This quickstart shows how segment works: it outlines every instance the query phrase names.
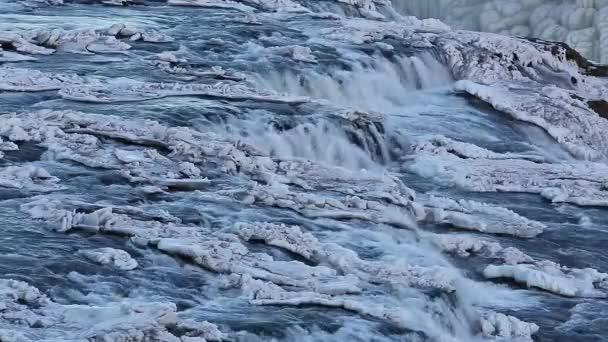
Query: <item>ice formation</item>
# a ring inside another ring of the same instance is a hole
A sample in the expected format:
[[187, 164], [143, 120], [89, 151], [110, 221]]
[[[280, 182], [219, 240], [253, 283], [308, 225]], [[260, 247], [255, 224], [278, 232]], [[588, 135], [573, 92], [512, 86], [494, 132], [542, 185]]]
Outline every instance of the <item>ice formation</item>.
[[488, 278], [510, 278], [531, 287], [535, 287], [558, 294], [571, 297], [577, 296], [590, 297], [607, 297], [606, 289], [601, 290], [608, 278], [608, 274], [599, 272], [594, 269], [571, 269], [549, 261], [542, 261], [531, 264], [505, 265], [496, 266], [494, 265], [488, 265], [484, 271], [484, 276]]
[[474, 230], [482, 232], [500, 234], [507, 234], [522, 237], [533, 237], [541, 233], [545, 227], [542, 223], [532, 221], [526, 218], [521, 216], [510, 210], [472, 201], [461, 200], [457, 202], [453, 200], [431, 196], [426, 204], [430, 209], [428, 212], [428, 220], [435, 223], [446, 223], [460, 228]]
[[108, 28], [92, 29], [60, 30], [61, 29], [49, 30], [40, 29], [0, 31], [0, 43], [4, 48], [13, 49], [18, 52], [34, 55], [48, 55], [58, 51], [81, 53], [117, 53], [124, 52], [132, 47], [126, 42], [142, 41], [159, 43], [170, 42], [174, 39], [169, 36], [155, 31], [145, 31], [134, 28], [121, 23], [117, 23]]
[[547, 260], [536, 260], [518, 249], [511, 247], [504, 248], [499, 243], [481, 240], [464, 235], [430, 235], [429, 239], [434, 242], [444, 250], [467, 258], [473, 254], [502, 260], [505, 264], [497, 265], [489, 265], [484, 269], [483, 274], [487, 279], [495, 279], [499, 278], [510, 279], [527, 286], [539, 288], [549, 292], [568, 297], [598, 297], [602, 298], [607, 296], [608, 274], [590, 268], [582, 269], [569, 268]]
[[511, 247], [504, 248], [499, 243], [487, 240], [480, 239], [474, 236], [459, 234], [439, 234], [427, 237], [444, 251], [455, 254], [461, 257], [469, 257], [473, 255], [480, 255], [489, 258], [494, 258], [502, 260], [508, 265], [514, 265], [526, 263], [531, 263], [535, 260], [517, 248]]
[[[116, 341], [133, 340], [190, 341], [206, 341], [220, 341], [223, 336], [216, 326], [205, 322], [178, 321], [175, 305], [170, 303], [151, 303], [135, 302], [109, 303], [104, 306], [76, 305], [64, 305], [54, 302], [43, 294], [38, 289], [20, 281], [1, 279], [0, 284], [0, 295], [3, 321], [0, 325], [0, 338], [9, 341], [32, 341], [62, 339], [66, 332], [71, 332], [74, 339], [89, 340], [103, 340]], [[184, 334], [181, 338], [173, 334], [177, 330], [183, 330]], [[7, 325], [8, 320], [15, 323]]]
[[[0, 89], [11, 91], [41, 91], [58, 90], [59, 95], [68, 100], [96, 103], [127, 102], [150, 100], [173, 96], [194, 96], [194, 95], [235, 100], [252, 100], [296, 104], [308, 102], [309, 98], [297, 96], [288, 96], [249, 87], [243, 84], [236, 84], [219, 81], [214, 84], [166, 83], [158, 83], [140, 82], [129, 79], [108, 80], [97, 78], [83, 78], [75, 75], [53, 74], [18, 68], [2, 68], [0, 72]], [[226, 73], [219, 69], [214, 69], [203, 75], [214, 76], [219, 75], [219, 78], [232, 78], [228, 77], [221, 77]]]
[[413, 147], [416, 152], [414, 159], [406, 162], [404, 166], [409, 170], [425, 177], [430, 177], [446, 184], [456, 185], [473, 191], [488, 192], [515, 192], [536, 193], [553, 202], [566, 202], [584, 206], [604, 206], [608, 203], [606, 199], [605, 180], [606, 165], [602, 163], [540, 163], [518, 158], [493, 158], [468, 156], [464, 158], [442, 146], [436, 146], [423, 142]]
[[[197, 341], [289, 339], [294, 334], [281, 319], [306, 311], [318, 315], [331, 314], [340, 328], [310, 327], [306, 319], [293, 324], [299, 338], [330, 335], [339, 340], [354, 325], [361, 340], [406, 338], [445, 341], [507, 340], [531, 341], [545, 322], [518, 308], [527, 304], [507, 301], [524, 293], [504, 279], [525, 285], [541, 297], [545, 291], [574, 299], [607, 296], [608, 275], [588, 266], [568, 267], [549, 260], [559, 254], [537, 247], [555, 238], [555, 226], [573, 228], [516, 207], [498, 193], [534, 193], [552, 202], [607, 207], [606, 71], [563, 43], [452, 29], [438, 20], [402, 16], [395, 12], [413, 10], [406, 1], [370, 0], [305, 1], [277, 0], [177, 0], [161, 1], [85, 1], [130, 8], [111, 8], [111, 17], [98, 17], [90, 27], [75, 25], [0, 25], [0, 98], [8, 103], [0, 117], [0, 195], [12, 213], [31, 225], [24, 233], [85, 242], [69, 252], [70, 262], [49, 271], [70, 270], [67, 279], [43, 292], [16, 280], [0, 280], [0, 340], [67, 339]], [[514, 16], [523, 27], [474, 27], [494, 32], [548, 38], [546, 31], [525, 30], [525, 13], [535, 6], [487, 2], [484, 9]], [[64, 6], [40, 9], [41, 13], [72, 9], [74, 4], [57, 1], [23, 1], [13, 6]], [[592, 26], [590, 8], [567, 19], [571, 29]], [[582, 32], [564, 40], [580, 48]], [[284, 314], [273, 316], [265, 306], [283, 306]], [[483, 101], [506, 116], [479, 105], [473, 98]], [[74, 71], [61, 63], [63, 57], [75, 64]], [[83, 12], [104, 7], [77, 5]], [[582, 49], [585, 56], [598, 56], [596, 50]], [[471, 200], [475, 192], [496, 193]], [[528, 134], [535, 126], [544, 132], [538, 135]], [[123, 290], [140, 281], [142, 288]], [[133, 17], [121, 21], [123, 9]], [[198, 28], [189, 22], [204, 17]], [[584, 226], [596, 227], [596, 216]], [[269, 336], [256, 333], [269, 328]]]
[[413, 0], [393, 0], [393, 6], [402, 13], [423, 18], [438, 18], [455, 28], [496, 33], [519, 37], [533, 37], [548, 40], [565, 42], [580, 51], [589, 58], [604, 63], [608, 62], [608, 29], [606, 25], [608, 12], [608, 4], [604, 1], [585, 1], [563, 0], [559, 1], [493, 0], [431, 0], [427, 1]]
[[186, 58], [177, 57], [175, 53], [167, 51], [165, 51], [150, 58], [150, 63], [158, 67], [162, 70], [170, 74], [181, 76], [180, 79], [187, 80], [194, 80], [198, 78], [206, 78], [222, 80], [244, 81], [246, 76], [238, 72], [231, 70], [226, 70], [219, 66], [214, 66], [208, 69], [203, 69], [192, 66]]
[[[456, 84], [455, 88], [466, 92], [490, 104], [495, 108], [510, 115], [515, 119], [532, 123], [544, 128], [549, 134], [562, 144], [574, 155], [583, 159], [604, 159], [608, 150], [601, 131], [608, 127], [608, 121], [593, 110], [588, 104], [590, 100], [586, 100], [572, 92], [556, 87], [544, 87], [536, 91], [525, 85], [520, 86], [500, 84], [489, 86], [481, 85], [467, 81], [463, 81]], [[589, 132], [582, 135], [581, 131]]]
[[307, 12], [308, 10], [300, 4], [295, 1], [289, 0], [241, 0], [237, 1], [229, 0], [168, 0], [168, 4], [179, 6], [193, 6], [208, 7], [231, 8], [237, 9], [242, 11], [251, 12], [255, 9], [258, 9], [267, 11], [296, 12], [294, 13], [303, 12]]
[[497, 313], [492, 313], [482, 320], [481, 324], [483, 333], [486, 336], [495, 336], [504, 339], [511, 339], [515, 340], [519, 339], [530, 340], [530, 336], [537, 332], [539, 328], [536, 324], [524, 322], [521, 321], [515, 317]]
[[[385, 318], [390, 322], [409, 329], [416, 327], [414, 317], [405, 311], [391, 310], [380, 305], [373, 309], [365, 308], [368, 304], [348, 295], [361, 293], [363, 287], [369, 287], [375, 284], [387, 284], [395, 287], [408, 286], [438, 289], [449, 292], [454, 291], [452, 281], [442, 268], [414, 266], [401, 263], [389, 266], [383, 263], [362, 261], [351, 251], [334, 244], [322, 244], [311, 235], [302, 233], [299, 228], [273, 224], [237, 224], [238, 235], [246, 240], [261, 239], [272, 245], [287, 249], [312, 260], [326, 260], [332, 267], [307, 265], [297, 261], [286, 262], [273, 259], [270, 255], [251, 252], [235, 235], [225, 233], [213, 236], [195, 228], [151, 221], [143, 221], [102, 209], [90, 214], [73, 214], [61, 208], [61, 203], [40, 201], [26, 205], [24, 209], [36, 217], [49, 219], [61, 225], [57, 228], [76, 228], [129, 235], [135, 243], [152, 245], [164, 252], [190, 259], [197, 264], [212, 271], [236, 277], [246, 293], [250, 293], [254, 304], [267, 305], [271, 304], [290, 305], [316, 304], [321, 306], [340, 307], [362, 314], [382, 318], [389, 312], [397, 316]], [[285, 290], [281, 286], [300, 289], [294, 292]]]
[[0, 68], [0, 89], [4, 91], [40, 91], [59, 90], [65, 85], [79, 81], [80, 77], [60, 74], [58, 75], [54, 75], [34, 70], [18, 68]]
[[110, 248], [98, 248], [100, 249], [87, 250], [83, 250], [79, 251], [80, 254], [94, 262], [104, 265], [110, 265], [117, 268], [121, 270], [130, 270], [135, 269], [138, 265], [137, 261], [132, 258], [126, 251]]
[[[234, 198], [241, 202], [290, 209], [309, 217], [364, 220], [416, 230], [416, 220], [425, 218], [425, 206], [413, 202], [415, 193], [393, 177], [362, 177], [340, 168], [330, 168], [299, 161], [276, 161], [268, 157], [252, 155], [251, 147], [237, 145], [185, 128], [169, 128], [152, 121], [132, 121], [104, 116], [67, 112], [42, 111], [12, 117], [1, 134], [22, 141], [33, 140], [48, 148], [54, 159], [67, 159], [93, 167], [116, 168], [131, 182], [148, 182], [165, 187], [176, 186], [175, 179], [183, 179], [183, 184], [197, 184], [201, 174], [198, 164], [202, 155], [224, 161], [223, 171], [270, 182], [268, 186], [257, 186], [250, 189], [221, 190], [201, 196]], [[131, 209], [69, 200], [59, 196], [55, 199], [41, 198], [21, 207], [35, 218], [45, 219], [58, 231], [80, 230], [129, 236], [136, 245], [150, 246], [169, 254], [184, 257], [209, 270], [250, 280], [240, 286], [269, 286], [290, 299], [286, 301], [259, 297], [252, 303], [300, 305], [305, 303], [344, 308], [362, 315], [380, 318], [389, 315], [388, 321], [409, 330], [415, 326], [413, 315], [379, 306], [372, 310], [364, 309], [368, 304], [350, 296], [382, 284], [393, 287], [432, 288], [447, 292], [458, 291], [457, 285], [460, 275], [443, 266], [410, 264], [405, 260], [393, 260], [392, 266], [384, 262], [363, 260], [354, 252], [336, 244], [322, 243], [310, 234], [303, 233], [300, 228], [274, 224], [243, 223], [236, 226], [236, 231], [212, 234], [203, 228], [181, 224], [179, 219]], [[329, 266], [311, 266], [298, 261], [280, 261], [267, 254], [252, 252], [242, 241], [263, 240], [266, 244], [287, 250], [313, 262]], [[111, 263], [122, 269], [130, 269], [133, 263], [123, 257], [116, 258], [114, 250], [84, 251], [83, 255], [102, 263]], [[325, 197], [297, 190], [327, 187], [333, 182], [357, 179], [358, 184], [345, 194], [338, 190], [332, 197]], [[461, 205], [473, 205], [433, 199], [429, 205], [455, 211], [468, 211]], [[112, 148], [105, 139], [118, 139], [133, 144], [130, 150]], [[505, 220], [513, 219], [535, 227], [533, 223], [505, 210]], [[169, 157], [161, 156], [152, 148], [161, 148], [173, 151]], [[482, 206], [469, 213], [475, 215], [487, 209]], [[301, 289], [295, 293], [280, 286]], [[143, 165], [155, 165], [154, 169]]]
[[308, 102], [308, 98], [283, 96], [274, 93], [250, 88], [245, 86], [219, 82], [215, 84], [184, 84], [144, 83], [131, 80], [119, 80], [114, 81], [109, 84], [77, 85], [62, 88], [58, 93], [63, 97], [70, 100], [97, 103], [122, 102], [140, 101], [160, 98], [172, 96], [189, 96], [196, 95], [235, 100], [253, 100], [273, 102], [296, 103]]
[[58, 191], [64, 188], [61, 184], [58, 184], [60, 180], [56, 177], [54, 177], [43, 168], [32, 165], [27, 166], [9, 166], [4, 168], [0, 168], [0, 188], [8, 188], [17, 189], [25, 191], [46, 192]]

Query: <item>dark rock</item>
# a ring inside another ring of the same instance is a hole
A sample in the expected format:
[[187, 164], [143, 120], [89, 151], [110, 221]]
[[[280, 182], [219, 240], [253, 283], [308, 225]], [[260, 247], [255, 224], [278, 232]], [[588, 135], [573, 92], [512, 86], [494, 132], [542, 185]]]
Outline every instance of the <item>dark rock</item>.
[[603, 77], [608, 76], [608, 65], [601, 65], [593, 63], [584, 57], [577, 51], [565, 43], [548, 41], [534, 38], [525, 38], [534, 43], [544, 46], [546, 50], [550, 51], [554, 56], [558, 57], [563, 56], [566, 60], [575, 62], [582, 71], [583, 74], [593, 76]]
[[591, 100], [587, 102], [587, 105], [592, 109], [601, 117], [608, 120], [608, 102], [604, 100]]

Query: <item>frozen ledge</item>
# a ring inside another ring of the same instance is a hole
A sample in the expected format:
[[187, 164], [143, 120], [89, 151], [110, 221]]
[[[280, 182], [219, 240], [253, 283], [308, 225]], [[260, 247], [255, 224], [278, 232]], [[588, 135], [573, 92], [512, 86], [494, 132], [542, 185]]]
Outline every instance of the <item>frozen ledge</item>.
[[548, 261], [540, 261], [532, 264], [504, 265], [490, 265], [486, 267], [483, 273], [486, 278], [508, 278], [531, 287], [539, 288], [549, 292], [568, 297], [595, 297], [604, 298], [608, 296], [608, 274], [590, 268], [582, 269], [573, 269]]
[[447, 146], [437, 146], [423, 141], [413, 145], [411, 159], [403, 163], [403, 168], [426, 178], [433, 178], [441, 184], [460, 187], [470, 191], [485, 192], [509, 192], [532, 193], [537, 194], [555, 203], [570, 203], [582, 206], [608, 206], [608, 192], [605, 184], [608, 184], [608, 167], [605, 163], [593, 162], [583, 162], [541, 163], [513, 156], [509, 158], [490, 158], [482, 155], [463, 157]]
[[[2, 311], [0, 322], [10, 321], [10, 324], [1, 324], [0, 337], [3, 341], [15, 341], [24, 342], [46, 340], [66, 340], [141, 341], [146, 340], [175, 341], [221, 341], [227, 337], [215, 325], [207, 322], [197, 322], [177, 319], [177, 306], [172, 303], [143, 302], [127, 298], [119, 303], [108, 303], [102, 306], [84, 305], [63, 305], [54, 302], [35, 288], [21, 281], [0, 279], [0, 311]], [[174, 335], [178, 330], [185, 338]]]
[[468, 81], [459, 81], [453, 86], [456, 90], [465, 92], [489, 104], [496, 109], [511, 116], [515, 119], [531, 123], [540, 127], [561, 144], [574, 156], [580, 159], [593, 160], [605, 159], [608, 155], [608, 142], [605, 138], [605, 134], [608, 130], [608, 120], [599, 115], [590, 108], [584, 99], [575, 92], [552, 86], [504, 83], [491, 85], [484, 85]]
[[[195, 83], [164, 83], [142, 82], [124, 78], [109, 79], [50, 73], [21, 68], [11, 68], [5, 67], [0, 69], [0, 90], [29, 92], [58, 90], [58, 94], [65, 99], [74, 101], [96, 103], [135, 102], [174, 96], [201, 96], [238, 101], [250, 100], [297, 105], [310, 102], [310, 98], [298, 96], [291, 96], [255, 88], [245, 84], [226, 81], [219, 81], [213, 84]], [[215, 73], [221, 72], [216, 68]]]

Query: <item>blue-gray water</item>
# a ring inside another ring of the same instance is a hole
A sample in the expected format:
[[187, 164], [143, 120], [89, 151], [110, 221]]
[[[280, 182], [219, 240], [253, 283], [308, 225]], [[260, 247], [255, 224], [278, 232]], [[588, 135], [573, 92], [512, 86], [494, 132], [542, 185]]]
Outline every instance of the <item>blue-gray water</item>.
[[[398, 47], [387, 59], [372, 47], [351, 45], [331, 46], [313, 40], [318, 31], [339, 23], [300, 15], [277, 17], [258, 15], [259, 25], [245, 23], [246, 14], [229, 9], [172, 7], [155, 3], [144, 6], [115, 7], [81, 4], [31, 9], [0, 3], [0, 31], [18, 28], [102, 28], [120, 22], [169, 34], [175, 41], [166, 43], [129, 42], [132, 48], [123, 54], [80, 54], [59, 51], [49, 56], [37, 56], [36, 60], [1, 65], [91, 77], [126, 78], [149, 82], [192, 82], [165, 72], [150, 62], [152, 55], [165, 51], [177, 51], [191, 66], [203, 69], [214, 66], [243, 73], [257, 86], [292, 95], [310, 96], [329, 100], [329, 105], [308, 104], [297, 106], [256, 101], [237, 101], [198, 96], [169, 97], [144, 101], [95, 104], [64, 100], [54, 91], [32, 92], [0, 92], [0, 112], [5, 113], [52, 109], [150, 119], [169, 126], [185, 126], [244, 140], [282, 158], [300, 157], [349, 168], [393, 172], [419, 194], [430, 193], [456, 199], [465, 198], [509, 208], [521, 215], [547, 225], [547, 230], [533, 239], [520, 239], [507, 236], [489, 237], [506, 246], [517, 247], [534, 258], [551, 260], [570, 267], [608, 270], [608, 217], [606, 209], [550, 203], [535, 194], [473, 193], [442, 185], [401, 170], [398, 150], [387, 163], [379, 163], [377, 156], [369, 156], [352, 144], [330, 115], [333, 110], [351, 105], [384, 113], [386, 134], [407, 140], [429, 134], [439, 134], [500, 152], [536, 151], [559, 159], [567, 154], [538, 128], [513, 120], [452, 91], [445, 70], [435, 66], [415, 77], [404, 67], [400, 76], [386, 70], [399, 64], [397, 58], [432, 58], [432, 51]], [[135, 246], [125, 237], [81, 232], [60, 233], [50, 230], [45, 221], [35, 220], [18, 208], [41, 194], [0, 187], [0, 277], [27, 281], [61, 304], [89, 304], [128, 297], [175, 302], [182, 316], [216, 323], [227, 332], [245, 331], [265, 338], [294, 338], [290, 329], [302, 328], [308, 331], [326, 331], [312, 338], [322, 340], [344, 326], [358, 327], [361, 340], [409, 339], [408, 335], [375, 319], [332, 308], [310, 306], [280, 307], [251, 305], [233, 290], [220, 288], [218, 275], [154, 249]], [[405, 232], [381, 224], [351, 220], [312, 220], [290, 210], [214, 199], [204, 195], [244, 181], [211, 168], [202, 171], [212, 182], [201, 192], [170, 192], [148, 196], [110, 170], [97, 169], [66, 161], [50, 160], [43, 155], [44, 148], [32, 143], [22, 143], [17, 151], [5, 152], [0, 167], [33, 162], [60, 179], [66, 189], [53, 194], [108, 203], [166, 210], [187, 224], [220, 230], [240, 221], [266, 221], [300, 225], [321, 239], [347, 246], [365, 259], [374, 260], [395, 252], [395, 245], [383, 250], [383, 239], [400, 239]], [[566, 298], [508, 282], [496, 282], [512, 293], [496, 310], [540, 325], [537, 341], [599, 341], [607, 338], [608, 301], [602, 298]], [[140, 263], [136, 270], [125, 272], [90, 262], [76, 251], [104, 247], [124, 249]], [[488, 261], [478, 256], [465, 259], [449, 256], [450, 261], [470, 279], [493, 284], [480, 274]], [[319, 61], [315, 64], [301, 62], [269, 52], [268, 48], [294, 45], [309, 46]], [[254, 246], [280, 260], [291, 260], [293, 256], [263, 246]], [[293, 128], [286, 133], [271, 132], [270, 127], [294, 127], [308, 123], [314, 132]], [[445, 225], [420, 228], [438, 232], [459, 231]], [[415, 78], [432, 77], [424, 88]], [[330, 146], [336, 147], [334, 153], [322, 153]], [[397, 146], [387, 138], [390, 151]]]

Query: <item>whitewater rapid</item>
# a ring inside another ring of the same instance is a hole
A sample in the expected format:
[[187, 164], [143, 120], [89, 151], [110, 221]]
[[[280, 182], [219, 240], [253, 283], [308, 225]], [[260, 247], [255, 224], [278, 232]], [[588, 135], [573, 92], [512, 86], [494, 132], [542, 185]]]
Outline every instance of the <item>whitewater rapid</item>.
[[[92, 1], [27, 0], [0, 2], [0, 278], [0, 341], [435, 341], [599, 341], [608, 333], [601, 322], [608, 311], [608, 260], [603, 249], [608, 240], [608, 168], [606, 68], [584, 58], [602, 59], [581, 48], [582, 55], [561, 43], [511, 37], [520, 33], [478, 26], [463, 26], [473, 31], [458, 31], [437, 20], [403, 16], [438, 17], [453, 26], [461, 8], [499, 6], [476, 2], [447, 4], [378, 0], [294, 1], [246, 0]], [[534, 38], [565, 41], [580, 49], [567, 38], [540, 34]], [[601, 11], [602, 3], [576, 2]], [[499, 8], [517, 14], [513, 5]]]

